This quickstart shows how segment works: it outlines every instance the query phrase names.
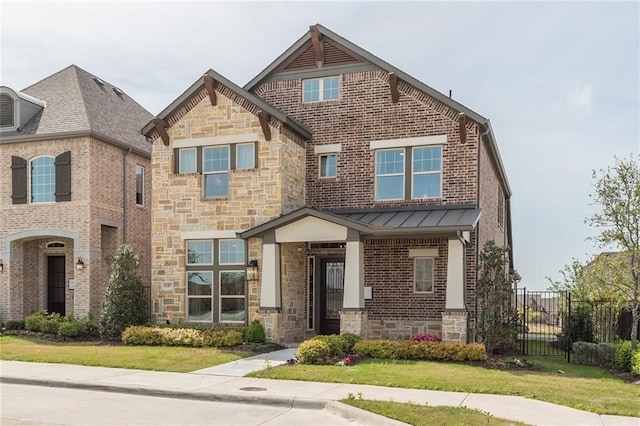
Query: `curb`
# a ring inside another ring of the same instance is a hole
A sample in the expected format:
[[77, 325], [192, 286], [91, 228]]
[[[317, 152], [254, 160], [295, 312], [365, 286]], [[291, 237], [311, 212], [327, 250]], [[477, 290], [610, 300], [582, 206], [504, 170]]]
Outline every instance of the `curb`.
[[407, 424], [336, 401], [320, 399], [289, 397], [266, 395], [250, 395], [195, 391], [173, 390], [165, 390], [133, 385], [106, 385], [95, 383], [58, 380], [44, 380], [1, 376], [0, 383], [17, 384], [80, 389], [158, 397], [176, 398], [215, 402], [254, 404], [313, 410], [327, 410], [336, 415], [371, 426], [398, 426]]

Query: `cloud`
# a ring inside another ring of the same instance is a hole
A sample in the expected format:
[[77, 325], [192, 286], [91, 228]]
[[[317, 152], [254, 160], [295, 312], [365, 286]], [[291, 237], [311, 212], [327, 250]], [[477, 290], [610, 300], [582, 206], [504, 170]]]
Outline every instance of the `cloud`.
[[571, 91], [566, 95], [565, 102], [565, 107], [569, 107], [571, 111], [580, 115], [585, 116], [589, 115], [593, 112], [594, 106], [593, 91], [593, 87], [591, 83], [575, 83]]

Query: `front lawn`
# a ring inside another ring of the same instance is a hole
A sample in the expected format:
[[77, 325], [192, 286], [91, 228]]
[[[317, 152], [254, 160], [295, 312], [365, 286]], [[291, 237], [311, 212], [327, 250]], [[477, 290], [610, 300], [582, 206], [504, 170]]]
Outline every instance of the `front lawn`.
[[228, 351], [213, 348], [203, 348], [152, 346], [133, 346], [98, 344], [94, 342], [62, 343], [49, 341], [37, 338], [7, 335], [0, 337], [0, 359], [7, 360], [72, 364], [91, 366], [111, 367], [176, 372], [189, 372], [233, 361], [254, 354], [250, 352]]
[[419, 389], [512, 395], [517, 395], [597, 413], [640, 417], [640, 386], [627, 383], [612, 375], [603, 368], [569, 364], [560, 357], [526, 357], [531, 362], [540, 367], [540, 371], [487, 369], [470, 365], [421, 361], [397, 361], [366, 359], [352, 367], [306, 365], [283, 366], [251, 373], [250, 377], [342, 383], [353, 383]]

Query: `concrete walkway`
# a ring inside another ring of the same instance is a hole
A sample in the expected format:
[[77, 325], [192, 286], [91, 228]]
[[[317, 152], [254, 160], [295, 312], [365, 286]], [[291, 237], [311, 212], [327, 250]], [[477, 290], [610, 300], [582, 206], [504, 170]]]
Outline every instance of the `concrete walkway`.
[[[450, 406], [477, 409], [497, 417], [538, 425], [592, 425], [603, 426], [626, 425], [640, 426], [640, 418], [605, 415], [601, 415], [521, 397], [394, 388], [377, 386], [247, 378], [241, 376], [257, 369], [281, 364], [294, 355], [296, 349], [286, 349], [190, 373], [177, 373], [57, 364], [0, 361], [0, 382], [70, 387], [117, 392], [228, 402], [242, 402], [314, 409], [329, 409], [359, 423], [374, 425], [397, 425], [401, 423], [335, 402], [351, 395], [366, 399], [389, 400], [436, 406]], [[357, 365], [353, 371], [357, 375]]]

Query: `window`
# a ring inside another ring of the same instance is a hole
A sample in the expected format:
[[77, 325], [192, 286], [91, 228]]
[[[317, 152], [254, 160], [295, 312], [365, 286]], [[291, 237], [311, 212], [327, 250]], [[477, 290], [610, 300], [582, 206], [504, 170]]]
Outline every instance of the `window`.
[[240, 144], [236, 145], [236, 169], [250, 169], [255, 168], [255, 143], [249, 143], [247, 144]]
[[7, 94], [2, 93], [4, 94], [0, 94], [0, 128], [8, 128], [5, 130], [9, 130], [15, 127], [15, 103], [13, 98]]
[[179, 149], [179, 168], [178, 173], [194, 173], [197, 171], [196, 166], [196, 148], [189, 148], [187, 149]]
[[245, 270], [246, 258], [245, 241], [238, 239], [226, 239], [224, 240], [195, 240], [186, 242], [187, 252], [187, 320], [195, 322], [238, 323], [246, 323], [246, 283]]
[[324, 155], [320, 155], [320, 164], [319, 171], [320, 177], [324, 178], [331, 177], [337, 177], [337, 154], [326, 154]]
[[432, 147], [414, 147], [412, 154], [413, 159], [412, 182], [412, 199], [440, 197], [441, 192], [441, 158], [442, 149], [439, 145]]
[[136, 165], [136, 204], [142, 206], [144, 203], [144, 167], [140, 166], [141, 165]]
[[216, 146], [214, 147], [205, 147], [203, 151], [204, 157], [203, 167], [204, 177], [204, 198], [221, 197], [226, 197], [228, 194], [229, 172], [229, 146]]
[[55, 190], [56, 186], [55, 177], [55, 165], [53, 157], [39, 157], [31, 161], [30, 185], [31, 193], [31, 203], [46, 203], [55, 201]]
[[320, 101], [335, 100], [339, 98], [339, 78], [336, 76], [323, 78], [303, 80], [303, 102], [315, 102]]
[[404, 198], [404, 148], [399, 149], [393, 149], [376, 151], [376, 200], [391, 200]]
[[382, 149], [376, 150], [375, 164], [376, 182], [375, 197], [377, 201], [410, 199], [436, 198], [441, 196], [442, 188], [442, 146], [423, 146]]
[[434, 258], [416, 257], [414, 260], [414, 292], [420, 293], [431, 292], [433, 291], [434, 263]]

